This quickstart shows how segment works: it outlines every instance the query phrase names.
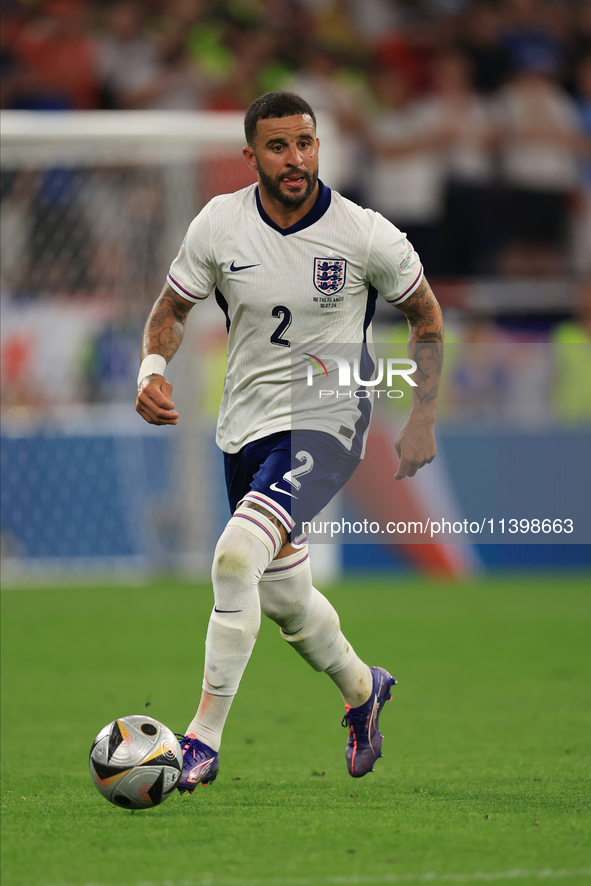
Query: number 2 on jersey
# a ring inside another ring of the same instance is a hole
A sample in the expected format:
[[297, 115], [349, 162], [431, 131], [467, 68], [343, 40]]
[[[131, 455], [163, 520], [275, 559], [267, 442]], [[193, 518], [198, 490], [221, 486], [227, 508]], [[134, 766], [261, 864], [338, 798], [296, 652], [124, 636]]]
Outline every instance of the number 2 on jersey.
[[283, 333], [288, 329], [292, 321], [292, 316], [290, 311], [286, 306], [278, 305], [272, 309], [272, 316], [275, 318], [282, 318], [281, 321], [269, 339], [273, 344], [284, 347], [290, 347], [290, 341], [282, 338]]

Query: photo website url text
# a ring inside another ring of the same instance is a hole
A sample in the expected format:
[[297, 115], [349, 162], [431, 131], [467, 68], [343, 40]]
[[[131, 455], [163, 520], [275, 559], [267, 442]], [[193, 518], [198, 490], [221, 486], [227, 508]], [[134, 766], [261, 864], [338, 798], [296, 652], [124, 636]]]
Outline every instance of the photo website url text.
[[323, 521], [319, 520], [307, 521], [302, 524], [302, 530], [309, 536], [329, 536], [333, 538], [340, 535], [376, 535], [380, 534], [399, 535], [413, 534], [434, 537], [444, 534], [501, 534], [571, 534], [574, 530], [573, 520], [569, 518], [484, 518], [479, 521], [471, 521], [467, 519], [454, 521], [444, 519], [434, 520], [430, 517], [423, 521], [390, 521], [384, 525], [378, 522], [365, 519], [361, 521], [350, 521], [343, 518], [339, 521]]

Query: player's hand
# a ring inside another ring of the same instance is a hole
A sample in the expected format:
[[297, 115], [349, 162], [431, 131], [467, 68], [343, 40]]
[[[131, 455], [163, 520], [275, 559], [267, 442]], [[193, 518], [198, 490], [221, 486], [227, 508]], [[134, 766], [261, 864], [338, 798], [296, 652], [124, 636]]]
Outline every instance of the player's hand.
[[149, 423], [156, 425], [178, 425], [179, 414], [175, 411], [175, 405], [171, 399], [173, 385], [161, 375], [153, 374], [143, 379], [139, 386], [136, 401], [136, 411]]
[[405, 477], [414, 477], [417, 471], [426, 464], [431, 463], [436, 455], [436, 445], [433, 422], [428, 419], [414, 419], [410, 416], [396, 438], [395, 445], [400, 461], [398, 469], [395, 475], [396, 481]]

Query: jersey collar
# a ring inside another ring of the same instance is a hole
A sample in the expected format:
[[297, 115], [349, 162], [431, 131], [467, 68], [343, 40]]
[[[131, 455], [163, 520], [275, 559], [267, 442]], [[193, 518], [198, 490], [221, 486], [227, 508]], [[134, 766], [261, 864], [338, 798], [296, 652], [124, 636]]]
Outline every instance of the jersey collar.
[[322, 181], [318, 180], [319, 189], [318, 193], [318, 197], [314, 205], [306, 215], [293, 225], [287, 228], [282, 228], [271, 219], [264, 209], [261, 202], [258, 185], [255, 190], [257, 209], [263, 221], [269, 226], [284, 236], [298, 232], [310, 226], [319, 220], [326, 212], [330, 206], [331, 202], [331, 189], [324, 185]]

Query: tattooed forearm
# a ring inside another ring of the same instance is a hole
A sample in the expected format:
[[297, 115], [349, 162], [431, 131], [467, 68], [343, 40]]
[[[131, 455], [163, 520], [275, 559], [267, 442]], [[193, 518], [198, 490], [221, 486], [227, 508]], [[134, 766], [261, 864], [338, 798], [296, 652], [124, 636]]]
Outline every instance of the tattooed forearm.
[[404, 302], [398, 307], [407, 317], [409, 328], [409, 343], [418, 342], [443, 342], [444, 335], [442, 314], [440, 307], [427, 281], [423, 278], [419, 288]]
[[142, 359], [149, 354], [161, 354], [169, 363], [182, 342], [187, 316], [193, 304], [175, 293], [170, 286], [166, 285], [154, 305], [144, 328], [142, 350]]
[[412, 379], [418, 384], [413, 390], [413, 395], [418, 402], [424, 405], [434, 401], [437, 396], [443, 361], [443, 347], [444, 331], [441, 309], [427, 281], [423, 278], [419, 288], [399, 308], [407, 318], [409, 327], [408, 354], [417, 364], [418, 368]]
[[433, 343], [415, 343], [409, 344], [409, 354], [415, 361], [418, 367], [412, 378], [417, 383], [417, 387], [413, 389], [413, 393], [420, 403], [425, 404], [435, 400], [437, 396], [443, 361], [443, 343], [437, 342]]

